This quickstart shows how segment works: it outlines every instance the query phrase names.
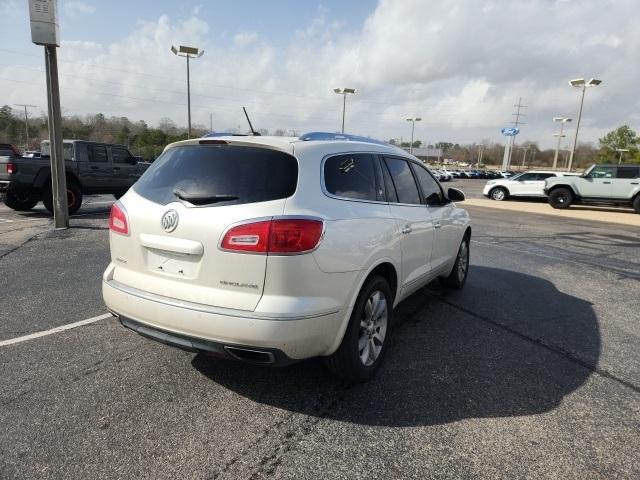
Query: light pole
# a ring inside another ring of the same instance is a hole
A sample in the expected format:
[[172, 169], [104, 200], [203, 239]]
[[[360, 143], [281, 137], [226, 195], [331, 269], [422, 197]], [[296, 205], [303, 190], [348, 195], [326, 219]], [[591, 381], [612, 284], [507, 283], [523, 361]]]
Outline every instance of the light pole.
[[571, 171], [574, 156], [577, 143], [578, 135], [582, 112], [585, 93], [587, 87], [599, 86], [602, 82], [602, 80], [592, 78], [588, 81], [582, 78], [569, 81], [570, 86], [582, 89], [581, 99], [578, 118], [577, 122], [576, 127], [573, 146], [570, 154], [567, 171]]
[[571, 118], [559, 117], [554, 117], [553, 120], [555, 122], [560, 122], [561, 125], [559, 134], [553, 134], [558, 137], [554, 158], [553, 165], [552, 169], [556, 171], [560, 145], [562, 137], [567, 137], [563, 134], [564, 124], [573, 120]]
[[617, 148], [616, 151], [620, 153], [619, 158], [618, 164], [621, 164], [622, 162], [623, 153], [625, 152], [629, 152], [629, 149], [621, 148]]
[[194, 47], [182, 46], [182, 45], [177, 48], [172, 45], [171, 50], [175, 55], [186, 58], [187, 70], [187, 89], [188, 111], [188, 138], [192, 137], [191, 136], [191, 118], [190, 95], [190, 58], [199, 58], [204, 54], [204, 50], [200, 50]]
[[415, 122], [417, 122], [423, 120], [419, 117], [411, 117], [413, 118], [408, 118], [405, 120], [412, 123], [412, 127], [411, 140], [409, 153], [412, 154], [412, 150], [414, 141], [414, 139]]
[[524, 170], [526, 158], [526, 156], [528, 152], [530, 146], [526, 146], [528, 147], [521, 147], [523, 151], [523, 154], [522, 165], [521, 169]]
[[343, 95], [343, 101], [342, 124], [342, 128], [341, 132], [344, 133], [345, 122], [346, 100], [346, 96], [349, 94], [356, 94], [357, 90], [353, 88], [334, 88], [333, 90], [335, 94]]
[[37, 106], [35, 105], [23, 104], [15, 104], [15, 106], [24, 107], [25, 119], [25, 153], [29, 148], [28, 149], [29, 143], [29, 134], [28, 117], [28, 113], [27, 108], [37, 108]]
[[478, 171], [479, 167], [479, 166], [482, 160], [483, 152], [485, 145], [483, 144], [476, 144], [474, 145], [478, 147], [478, 155], [476, 164], [476, 168]]

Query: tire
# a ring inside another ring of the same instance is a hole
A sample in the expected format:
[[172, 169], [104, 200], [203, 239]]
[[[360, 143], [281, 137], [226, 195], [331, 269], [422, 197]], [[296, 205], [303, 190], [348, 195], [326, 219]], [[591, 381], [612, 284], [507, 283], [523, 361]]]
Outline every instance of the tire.
[[16, 211], [30, 211], [39, 201], [39, 197], [35, 193], [28, 189], [9, 189], [7, 192], [4, 202], [8, 207]]
[[441, 285], [447, 288], [459, 290], [465, 285], [468, 276], [469, 266], [470, 238], [469, 233], [465, 234], [458, 250], [457, 257], [451, 272], [447, 277], [441, 277], [440, 280]]
[[492, 200], [501, 201], [508, 199], [509, 195], [507, 190], [505, 188], [501, 187], [494, 187], [489, 193], [489, 195]]
[[551, 191], [548, 196], [548, 202], [553, 208], [558, 209], [566, 209], [573, 203], [574, 199], [574, 195], [572, 191], [568, 188], [563, 187], [559, 187]]
[[382, 277], [377, 275], [370, 278], [364, 285], [359, 294], [342, 341], [337, 351], [325, 359], [325, 363], [329, 370], [336, 375], [351, 382], [364, 382], [372, 378], [380, 366], [384, 357], [389, 340], [392, 323], [392, 313], [393, 297], [388, 282]]
[[[74, 214], [80, 209], [82, 202], [82, 192], [79, 186], [75, 182], [69, 181], [67, 183], [67, 193], [68, 211], [70, 215]], [[53, 203], [51, 186], [49, 184], [45, 189], [42, 196], [43, 200], [44, 207], [53, 215]]]
[[635, 198], [632, 203], [633, 208], [636, 214], [640, 214], [640, 194], [638, 194]]

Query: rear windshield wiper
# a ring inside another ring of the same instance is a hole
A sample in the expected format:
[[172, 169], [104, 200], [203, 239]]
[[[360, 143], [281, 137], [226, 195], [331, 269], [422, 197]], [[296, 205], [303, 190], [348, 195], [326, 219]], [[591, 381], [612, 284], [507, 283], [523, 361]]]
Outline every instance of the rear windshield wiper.
[[217, 195], [198, 193], [189, 193], [177, 188], [173, 190], [173, 194], [180, 199], [196, 204], [207, 204], [221, 202], [226, 201], [230, 201], [239, 199], [239, 197], [234, 195]]

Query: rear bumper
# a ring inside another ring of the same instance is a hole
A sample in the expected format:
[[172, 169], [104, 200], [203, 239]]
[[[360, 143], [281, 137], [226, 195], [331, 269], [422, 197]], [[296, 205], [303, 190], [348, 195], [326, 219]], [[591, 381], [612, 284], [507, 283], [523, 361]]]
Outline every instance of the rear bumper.
[[103, 298], [107, 308], [120, 318], [123, 325], [149, 338], [187, 350], [217, 353], [239, 359], [234, 353], [233, 348], [252, 349], [262, 352], [271, 352], [275, 363], [281, 364], [312, 357], [330, 354], [341, 324], [342, 316], [341, 311], [301, 317], [291, 317], [291, 313], [266, 317], [253, 312], [227, 309], [213, 309], [204, 305], [170, 299], [128, 287], [107, 278], [102, 283]]

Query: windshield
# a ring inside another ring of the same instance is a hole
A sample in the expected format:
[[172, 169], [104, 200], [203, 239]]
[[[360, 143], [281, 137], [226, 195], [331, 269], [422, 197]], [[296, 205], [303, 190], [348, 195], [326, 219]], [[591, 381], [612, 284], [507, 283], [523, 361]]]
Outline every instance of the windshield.
[[209, 204], [213, 206], [242, 204], [268, 201], [289, 197], [294, 193], [297, 186], [298, 166], [297, 161], [294, 157], [283, 152], [262, 148], [228, 145], [190, 145], [171, 148], [163, 153], [143, 175], [133, 188], [140, 195], [156, 203], [165, 205], [180, 198], [194, 204]]
[[509, 177], [509, 180], [516, 180], [520, 177], [524, 175], [524, 172], [523, 172], [521, 173], [520, 173], [513, 175]]

